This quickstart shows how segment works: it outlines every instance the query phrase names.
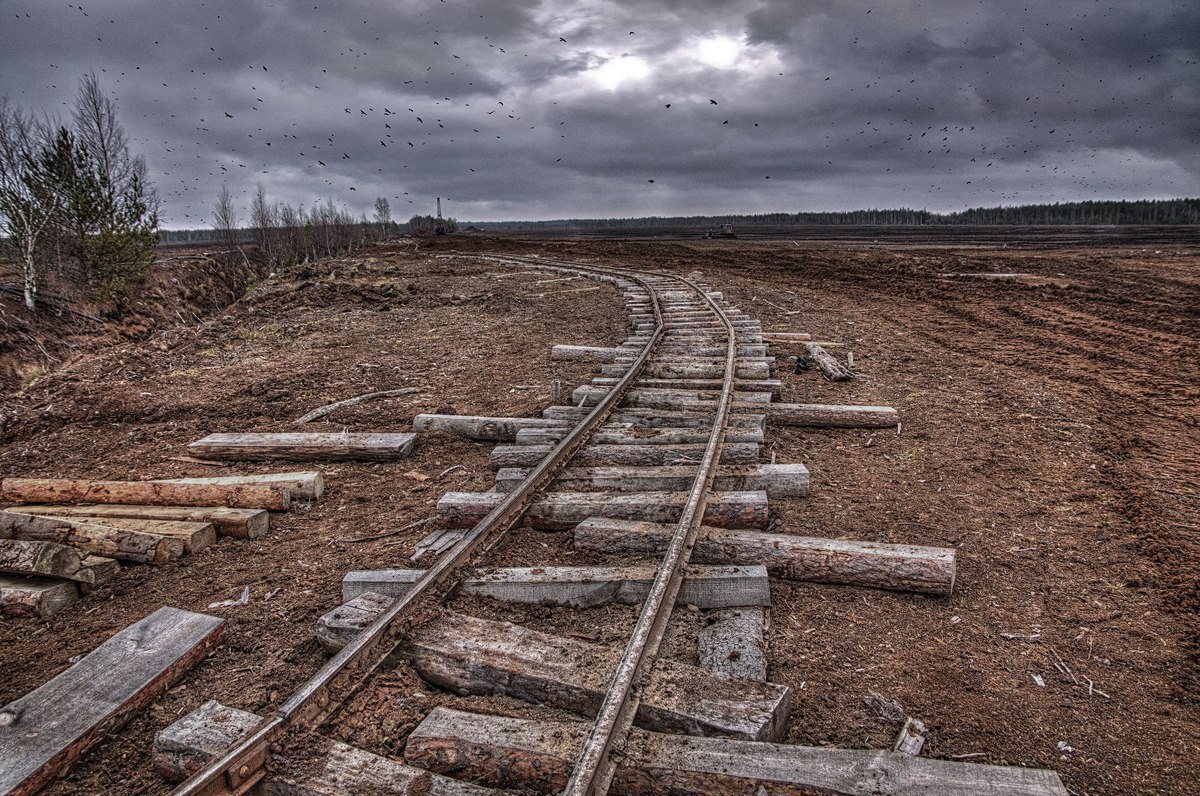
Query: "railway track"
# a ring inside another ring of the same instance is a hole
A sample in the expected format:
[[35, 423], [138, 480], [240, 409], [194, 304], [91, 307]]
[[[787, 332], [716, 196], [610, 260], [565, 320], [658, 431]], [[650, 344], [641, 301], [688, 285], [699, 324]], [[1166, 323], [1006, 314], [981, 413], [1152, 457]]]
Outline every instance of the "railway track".
[[[538, 268], [607, 281], [624, 291], [632, 332], [619, 347], [587, 352], [602, 362], [599, 376], [538, 418], [443, 418], [445, 426], [470, 436], [513, 442], [495, 447], [496, 489], [486, 493], [449, 493], [437, 504], [441, 529], [422, 545], [433, 562], [423, 569], [364, 571], [346, 575], [343, 606], [322, 619], [317, 635], [333, 654], [322, 668], [266, 718], [210, 703], [159, 734], [155, 765], [182, 781], [175, 794], [358, 792], [480, 794], [496, 789], [568, 794], [639, 793], [954, 793], [1065, 794], [1054, 772], [922, 759], [904, 752], [820, 749], [783, 744], [793, 709], [792, 689], [768, 680], [766, 646], [770, 600], [768, 575], [947, 595], [954, 585], [953, 550], [804, 538], [770, 533], [769, 496], [807, 493], [807, 471], [799, 465], [758, 462], [769, 407], [779, 388], [759, 323], [726, 303], [721, 294], [690, 278], [539, 258], [487, 256], [488, 261], [512, 268]], [[341, 717], [398, 667], [411, 667], [422, 680], [460, 697], [453, 709], [439, 704], [407, 730], [402, 763], [333, 739]], [[582, 638], [460, 611], [462, 598], [590, 611], [615, 603], [641, 605], [618, 614], [629, 622], [613, 639]], [[542, 558], [507, 567], [509, 534], [519, 527], [554, 533], [559, 542]], [[536, 705], [544, 712], [499, 717], [493, 704], [474, 709], [471, 696], [499, 694]], [[545, 706], [571, 712], [573, 720], [547, 721]], [[560, 566], [567, 547], [588, 565]], [[690, 660], [680, 660], [679, 648], [695, 650]]]

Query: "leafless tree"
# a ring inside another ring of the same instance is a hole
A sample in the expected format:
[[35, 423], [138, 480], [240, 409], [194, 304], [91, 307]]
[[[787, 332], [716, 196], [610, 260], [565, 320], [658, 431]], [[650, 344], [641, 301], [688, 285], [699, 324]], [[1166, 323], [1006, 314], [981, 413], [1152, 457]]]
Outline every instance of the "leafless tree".
[[392, 221], [389, 202], [385, 197], [379, 196], [375, 201], [374, 207], [375, 211], [374, 221], [379, 227], [381, 235], [386, 236], [389, 232]]
[[0, 215], [5, 235], [18, 250], [22, 265], [25, 306], [31, 310], [35, 309], [39, 284], [38, 248], [40, 239], [59, 214], [65, 198], [66, 186], [54, 177], [48, 162], [53, 153], [55, 135], [54, 128], [49, 122], [40, 122], [16, 108], [10, 107], [6, 98], [0, 98]]
[[238, 243], [237, 231], [238, 225], [237, 214], [233, 198], [227, 186], [223, 184], [221, 192], [213, 208], [212, 225], [219, 241], [223, 244], [232, 247]]

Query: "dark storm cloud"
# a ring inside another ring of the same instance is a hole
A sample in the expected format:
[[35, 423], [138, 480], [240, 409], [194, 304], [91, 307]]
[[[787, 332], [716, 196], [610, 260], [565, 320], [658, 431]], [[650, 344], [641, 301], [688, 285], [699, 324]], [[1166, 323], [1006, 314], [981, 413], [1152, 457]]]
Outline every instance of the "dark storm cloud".
[[431, 211], [436, 195], [460, 218], [480, 219], [737, 212], [895, 206], [947, 209], [1004, 203], [1197, 195], [1200, 172], [1200, 7], [1170, 0], [1121, 6], [1088, 0], [1019, 6], [949, 2], [720, 2], [621, 0], [528, 3], [464, 2], [279, 2], [220, 0], [182, 4], [127, 0], [97, 4], [11, 0], [0, 23], [0, 90], [18, 105], [66, 118], [80, 75], [93, 68], [116, 100], [135, 147], [146, 155], [170, 226], [205, 225], [222, 182], [239, 197], [243, 219], [257, 182], [275, 199], [308, 207], [329, 197], [355, 212], [369, 212], [375, 196], [388, 197], [397, 218]]

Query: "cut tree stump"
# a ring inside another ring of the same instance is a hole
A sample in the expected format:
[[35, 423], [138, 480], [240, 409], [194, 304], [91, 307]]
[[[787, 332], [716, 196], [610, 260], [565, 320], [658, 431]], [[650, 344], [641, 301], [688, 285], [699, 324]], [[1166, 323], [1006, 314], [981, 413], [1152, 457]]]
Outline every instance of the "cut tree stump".
[[519, 430], [530, 428], [542, 428], [561, 427], [563, 423], [541, 418], [509, 417], [486, 417], [422, 413], [415, 416], [413, 420], [413, 428], [415, 432], [430, 431], [440, 431], [474, 440], [489, 441], [514, 441]]
[[[411, 657], [415, 670], [430, 683], [458, 693], [501, 694], [539, 704], [543, 703], [591, 717], [598, 709], [624, 649], [545, 634], [505, 622], [496, 622], [449, 612], [412, 633], [402, 647]], [[714, 734], [758, 740], [779, 739], [785, 731], [790, 707], [790, 691], [786, 686], [711, 674], [699, 668], [659, 658], [650, 672], [634, 722], [640, 727], [698, 735]]]
[[381, 461], [407, 458], [411, 453], [416, 435], [412, 433], [218, 433], [189, 444], [188, 449], [207, 458], [241, 460], [358, 460]]
[[279, 473], [167, 479], [155, 479], [160, 483], [202, 484], [223, 485], [262, 484], [277, 486], [290, 491], [292, 498], [314, 501], [320, 498], [324, 489], [323, 474], [318, 471], [300, 471]]
[[0, 575], [0, 617], [29, 617], [45, 619], [53, 616], [69, 607], [78, 601], [80, 592], [75, 582], [67, 580], [11, 575]]
[[[956, 552], [953, 548], [946, 548], [827, 539], [702, 526], [690, 560], [695, 563], [720, 564], [763, 564], [771, 574], [789, 579], [948, 595], [954, 587]], [[609, 554], [662, 554], [675, 527], [669, 525], [595, 517], [580, 522], [574, 529], [574, 544], [577, 549], [603, 552]]]
[[804, 346], [807, 354], [817, 365], [827, 380], [834, 381], [847, 381], [853, 378], [853, 374], [834, 357], [818, 344], [814, 343], [809, 343]]
[[[587, 492], [554, 492], [545, 494], [525, 511], [523, 519], [526, 526], [542, 530], [566, 530], [591, 517], [605, 517], [661, 523], [678, 522], [689, 493], [675, 492], [615, 493]], [[767, 493], [757, 490], [748, 491], [711, 493], [704, 509], [703, 521], [710, 526], [725, 528], [765, 528], [769, 522]], [[436, 513], [444, 528], [472, 528], [506, 497], [500, 492], [448, 492], [438, 501]]]
[[773, 403], [767, 407], [767, 419], [773, 425], [812, 427], [871, 428], [895, 427], [899, 421], [898, 413], [894, 408], [881, 406], [803, 404], [786, 403]]
[[205, 657], [221, 640], [225, 620], [164, 606], [149, 616], [120, 631], [66, 671], [34, 691], [0, 709], [0, 760], [0, 793], [32, 794], [66, 771], [92, 745], [125, 723], [135, 712], [163, 693], [194, 664]]
[[[854, 796], [1067, 796], [1067, 791], [1055, 771], [926, 759], [888, 751], [824, 748], [720, 738], [702, 738], [633, 729], [625, 745], [609, 792], [632, 796], [649, 796], [668, 793], [674, 796], [728, 796], [769, 793], [775, 796], [808, 796], [815, 793]], [[543, 794], [561, 793], [592, 729], [590, 723], [541, 721], [461, 712], [439, 705], [409, 735], [404, 752], [406, 761], [427, 769], [496, 787]]]
[[[649, 467], [567, 467], [555, 478], [554, 483], [557, 488], [575, 491], [601, 490], [645, 492], [690, 490], [696, 475], [696, 468], [688, 466], [653, 466]], [[806, 466], [799, 464], [756, 464], [752, 465], [718, 465], [712, 488], [717, 491], [764, 490], [769, 497], [802, 496], [809, 494], [810, 476]], [[526, 468], [502, 468], [496, 472], [496, 489], [500, 492], [509, 492], [523, 481], [530, 471]]]
[[699, 666], [714, 673], [766, 681], [767, 675], [766, 644], [764, 634], [765, 618], [763, 608], [734, 608], [710, 612], [705, 618], [706, 623], [699, 636]]
[[63, 505], [31, 505], [11, 507], [6, 511], [31, 514], [46, 515], [89, 521], [84, 518], [122, 518], [149, 521], [170, 521], [214, 524], [218, 535], [251, 539], [261, 537], [269, 528], [269, 513], [265, 510], [216, 507], [158, 506], [124, 505], [120, 504], [67, 506]]
[[0, 538], [33, 541], [52, 542], [110, 558], [141, 563], [163, 564], [180, 557], [185, 553], [183, 540], [157, 534], [112, 527], [92, 522], [5, 511], [0, 511]]
[[[702, 459], [706, 448], [704, 444], [668, 445], [586, 445], [577, 452], [572, 462], [581, 466], [648, 466], [698, 464]], [[493, 469], [508, 467], [533, 467], [552, 451], [553, 445], [498, 445], [492, 451], [488, 459]], [[719, 464], [755, 464], [759, 455], [759, 445], [755, 443], [730, 443], [722, 446]]]

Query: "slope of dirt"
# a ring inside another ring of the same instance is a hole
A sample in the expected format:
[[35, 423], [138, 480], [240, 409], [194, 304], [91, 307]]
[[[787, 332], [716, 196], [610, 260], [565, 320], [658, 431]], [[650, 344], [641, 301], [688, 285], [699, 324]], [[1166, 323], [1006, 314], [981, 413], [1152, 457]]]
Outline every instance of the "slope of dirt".
[[[551, 379], [569, 389], [591, 377], [590, 367], [548, 361], [552, 342], [607, 344], [625, 336], [618, 291], [541, 275], [508, 276], [502, 267], [433, 254], [497, 248], [651, 268], [695, 271], [770, 329], [811, 332], [841, 358], [853, 351], [857, 380], [836, 385], [790, 367], [797, 350], [774, 346], [786, 401], [891, 404], [904, 420], [898, 431], [770, 428], [767, 443], [779, 461], [803, 461], [814, 475], [810, 498], [772, 501], [778, 531], [957, 548], [957, 592], [940, 598], [775, 581], [770, 631], [771, 678], [795, 690], [789, 742], [863, 748], [890, 746], [899, 727], [870, 711], [865, 697], [893, 699], [931, 728], [928, 756], [1054, 768], [1075, 794], [1181, 793], [1200, 779], [1195, 620], [1199, 558], [1200, 255], [1174, 247], [990, 249], [964, 244], [801, 246], [789, 242], [509, 241], [456, 239], [384, 248], [263, 281], [225, 312], [201, 324], [80, 356], [4, 402], [10, 421], [0, 447], [0, 473], [131, 478], [297, 469], [289, 464], [208, 468], [178, 460], [187, 442], [212, 431], [297, 430], [294, 419], [313, 407], [358, 393], [405, 386], [423, 387], [421, 393], [341, 410], [311, 430], [407, 430], [415, 412], [534, 415], [548, 400]], [[252, 586], [249, 606], [213, 610], [231, 621], [226, 643], [179, 686], [87, 758], [54, 792], [165, 791], [143, 760], [155, 731], [210, 697], [247, 710], [267, 712], [322, 663], [311, 623], [339, 601], [341, 574], [354, 567], [403, 566], [426, 526], [359, 543], [345, 539], [402, 529], [428, 516], [442, 492], [491, 488], [486, 446], [429, 434], [408, 462], [326, 465], [327, 496], [315, 505], [278, 517], [268, 536], [252, 542], [228, 540], [165, 568], [125, 567], [117, 581], [50, 622], [8, 621], [0, 628], [0, 704], [38, 685], [115, 631], [165, 603], [201, 611]], [[358, 723], [392, 752], [424, 707], [455, 698], [430, 694], [398, 671], [387, 717]], [[599, 633], [630, 612], [622, 609], [578, 620], [578, 631]], [[944, 279], [946, 272], [1031, 273], [1022, 280]], [[521, 531], [517, 545], [560, 550], [564, 540]], [[548, 610], [544, 622], [573, 621]]]

